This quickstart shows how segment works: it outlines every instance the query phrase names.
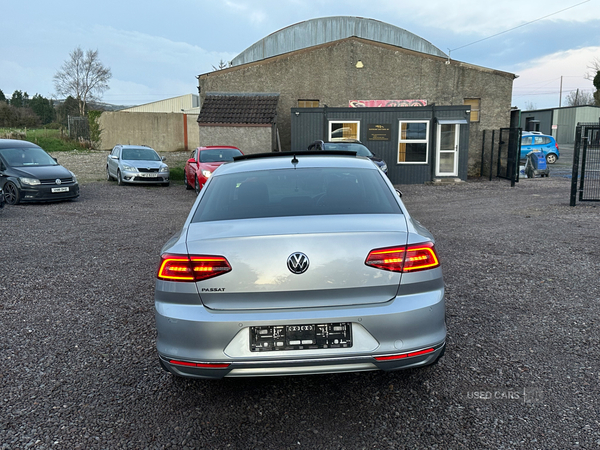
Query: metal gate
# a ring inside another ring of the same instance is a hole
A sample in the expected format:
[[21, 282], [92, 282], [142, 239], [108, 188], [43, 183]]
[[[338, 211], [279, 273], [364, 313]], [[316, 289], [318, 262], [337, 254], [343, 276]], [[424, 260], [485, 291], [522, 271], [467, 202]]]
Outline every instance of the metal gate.
[[[489, 145], [486, 141], [486, 130], [483, 131], [481, 165], [480, 173], [483, 177], [485, 172], [488, 172], [490, 181], [494, 175], [494, 168], [496, 177], [510, 180], [512, 186], [519, 181], [519, 160], [522, 128], [512, 127], [510, 128], [502, 128], [499, 130], [491, 130], [491, 140], [488, 152], [485, 148]], [[489, 168], [487, 171], [484, 163], [489, 154]]]
[[600, 123], [593, 123], [583, 124], [579, 123], [576, 128], [575, 144], [574, 148], [570, 206], [576, 206], [577, 193], [579, 193], [579, 201], [600, 201]]

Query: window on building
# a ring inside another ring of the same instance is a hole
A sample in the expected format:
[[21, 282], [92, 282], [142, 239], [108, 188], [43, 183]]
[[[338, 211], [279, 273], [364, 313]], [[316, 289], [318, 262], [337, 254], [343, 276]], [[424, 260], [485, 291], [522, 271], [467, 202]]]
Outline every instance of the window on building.
[[315, 108], [319, 107], [319, 100], [313, 100], [299, 99], [298, 102], [298, 107], [301, 108]]
[[359, 140], [360, 132], [360, 121], [329, 121], [329, 141], [333, 142], [337, 141], [352, 140]]
[[479, 122], [480, 120], [480, 105], [481, 99], [479, 98], [465, 98], [464, 101], [464, 105], [466, 105], [470, 106], [471, 110], [470, 115], [470, 122]]
[[427, 163], [428, 161], [429, 121], [400, 121], [399, 126], [399, 136], [398, 159], [398, 163], [407, 164], [418, 164]]

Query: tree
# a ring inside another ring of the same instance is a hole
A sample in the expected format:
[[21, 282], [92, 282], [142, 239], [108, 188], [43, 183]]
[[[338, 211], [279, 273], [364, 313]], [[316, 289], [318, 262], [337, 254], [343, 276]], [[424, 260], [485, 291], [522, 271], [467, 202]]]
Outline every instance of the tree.
[[593, 84], [596, 89], [594, 93], [595, 105], [600, 106], [600, 65], [599, 68], [594, 78], [593, 79]]
[[218, 66], [216, 68], [214, 65], [212, 66], [214, 70], [214, 71], [226, 69], [228, 66], [227, 62], [226, 62], [221, 59], [219, 62]]
[[5, 95], [1, 89], [0, 90], [0, 102], [4, 102], [8, 103], [8, 101], [5, 96]]
[[578, 89], [570, 92], [565, 98], [566, 102], [565, 102], [567, 106], [575, 106], [594, 105], [594, 97], [590, 92], [582, 91]]
[[40, 120], [43, 125], [51, 123], [54, 119], [55, 115], [55, 111], [53, 105], [51, 101], [36, 93], [29, 102], [29, 106], [40, 119]]
[[66, 127], [68, 124], [68, 116], [74, 116], [79, 114], [79, 106], [77, 100], [70, 96], [68, 96], [61, 104], [56, 107], [56, 111], [57, 121]]
[[10, 105], [17, 108], [28, 106], [28, 102], [29, 98], [27, 92], [23, 93], [23, 92], [19, 90], [15, 90], [12, 95], [10, 102]]
[[99, 99], [103, 92], [109, 89], [108, 81], [112, 76], [110, 68], [104, 66], [100, 61], [98, 57], [98, 50], [88, 50], [84, 53], [80, 47], [78, 47], [70, 53], [69, 59], [64, 62], [60, 69], [54, 76], [55, 89], [59, 95], [67, 96], [71, 96], [77, 100], [79, 107], [79, 112], [80, 116], [85, 116], [87, 102]]

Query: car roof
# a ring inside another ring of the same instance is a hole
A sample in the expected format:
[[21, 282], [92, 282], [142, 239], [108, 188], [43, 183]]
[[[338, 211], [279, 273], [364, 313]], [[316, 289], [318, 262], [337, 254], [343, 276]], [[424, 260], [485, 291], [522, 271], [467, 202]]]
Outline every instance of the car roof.
[[155, 150], [151, 147], [146, 145], [138, 145], [122, 144], [118, 144], [120, 147], [129, 149], [131, 148], [148, 149]]
[[37, 145], [29, 141], [14, 139], [0, 139], [0, 149], [9, 148], [42, 148]]
[[331, 167], [336, 168], [342, 167], [349, 168], [360, 168], [372, 170], [379, 170], [368, 158], [356, 156], [355, 152], [344, 152], [336, 151], [329, 153], [326, 151], [321, 152], [307, 151], [300, 151], [298, 152], [275, 152], [263, 154], [252, 154], [234, 158], [234, 161], [223, 165], [219, 170], [219, 175], [224, 175], [230, 173], [237, 173], [257, 171], [296, 168], [327, 168]]
[[234, 146], [220, 145], [218, 146], [203, 146], [197, 147], [197, 150], [202, 151], [202, 150], [213, 149], [234, 149], [238, 150], [240, 149]]

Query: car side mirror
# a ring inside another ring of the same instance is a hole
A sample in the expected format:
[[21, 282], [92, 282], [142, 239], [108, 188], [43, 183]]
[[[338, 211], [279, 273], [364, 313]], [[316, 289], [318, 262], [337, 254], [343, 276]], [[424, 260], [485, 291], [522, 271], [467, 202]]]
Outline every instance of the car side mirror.
[[166, 161], [167, 158], [164, 156], [162, 156], [161, 159], [162, 161]]
[[191, 164], [192, 163], [196, 163], [196, 160], [193, 158], [189, 158], [187, 162]]
[[119, 159], [118, 156], [114, 155], [109, 155], [109, 159], [110, 158], [114, 160], [118, 160]]
[[402, 194], [403, 195], [401, 191], [397, 189], [396, 188], [396, 192], [399, 197], [402, 198]]

